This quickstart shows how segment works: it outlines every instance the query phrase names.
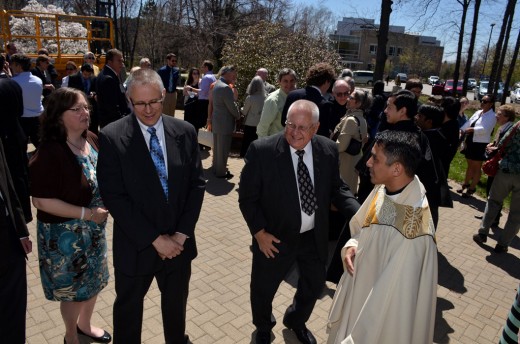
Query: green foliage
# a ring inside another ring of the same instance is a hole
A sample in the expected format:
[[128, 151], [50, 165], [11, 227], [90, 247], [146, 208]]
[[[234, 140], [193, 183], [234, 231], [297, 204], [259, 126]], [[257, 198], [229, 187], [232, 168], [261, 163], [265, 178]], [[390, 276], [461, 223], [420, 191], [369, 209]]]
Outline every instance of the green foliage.
[[338, 71], [340, 70], [339, 55], [335, 52], [329, 49], [326, 37], [314, 38], [302, 32], [289, 30], [282, 25], [265, 22], [260, 22], [259, 24], [240, 30], [235, 37], [226, 41], [222, 54], [222, 60], [225, 65], [235, 65], [238, 71], [237, 89], [242, 100], [244, 97], [247, 86], [260, 67], [267, 68], [270, 72], [269, 82], [275, 85], [277, 72], [283, 68], [292, 68], [299, 76], [298, 87], [305, 87], [305, 73], [313, 65], [320, 62], [328, 62]]

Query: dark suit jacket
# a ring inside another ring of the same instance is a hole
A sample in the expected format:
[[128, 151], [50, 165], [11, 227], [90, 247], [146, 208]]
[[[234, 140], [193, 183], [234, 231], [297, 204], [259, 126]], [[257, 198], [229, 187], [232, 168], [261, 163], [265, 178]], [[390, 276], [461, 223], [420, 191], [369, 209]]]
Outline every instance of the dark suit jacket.
[[[7, 164], [2, 144], [0, 140], [0, 190], [10, 216], [9, 217], [16, 232], [15, 235], [19, 238], [30, 236], [25, 222], [23, 213], [15, 191], [13, 185]], [[17, 247], [12, 246], [13, 241], [9, 239], [9, 235], [7, 231], [12, 229], [0, 226], [0, 274], [2, 274], [7, 266], [11, 263], [10, 258], [12, 253], [16, 250], [25, 255], [23, 248], [19, 241]], [[0, 209], [0, 211], [5, 211], [5, 209]]]
[[[99, 134], [100, 149], [97, 167], [97, 176], [102, 198], [114, 219], [113, 249], [114, 267], [124, 273], [131, 276], [151, 274], [164, 267], [168, 270], [182, 264], [188, 263], [197, 255], [194, 230], [201, 209], [205, 188], [196, 132], [192, 124], [167, 116], [163, 117], [167, 155], [169, 196], [166, 201], [161, 184], [144, 138], [135, 115], [130, 115], [105, 127]], [[185, 234], [189, 237], [185, 242], [182, 254], [174, 259], [161, 260], [152, 243], [161, 234], [173, 234], [177, 232]]]
[[100, 126], [102, 127], [125, 116], [130, 113], [125, 95], [123, 87], [114, 71], [107, 66], [106, 65], [96, 78], [96, 89], [98, 109], [97, 108]]
[[[301, 223], [301, 214], [297, 182], [292, 161], [290, 147], [283, 135], [283, 132], [272, 136], [254, 141], [251, 145], [245, 158], [246, 163], [241, 175], [239, 191], [239, 202], [240, 208], [252, 235], [263, 229], [275, 236], [288, 246], [293, 247], [297, 244]], [[315, 215], [315, 224], [314, 233], [317, 250], [324, 264], [326, 264], [328, 249], [329, 211], [331, 202], [350, 219], [358, 211], [359, 205], [347, 186], [340, 177], [338, 151], [335, 143], [328, 139], [315, 135], [312, 140], [312, 146], [314, 169], [314, 183], [318, 206]]]
[[29, 192], [28, 169], [28, 161], [26, 149], [26, 137], [20, 124], [19, 120], [23, 114], [23, 101], [22, 90], [18, 83], [10, 79], [2, 78], [0, 81], [0, 104], [2, 104], [2, 115], [0, 115], [0, 139], [4, 147], [6, 160], [10, 170], [14, 186], [23, 210], [26, 222], [30, 222], [32, 218]]
[[321, 95], [320, 91], [313, 87], [308, 86], [304, 88], [291, 91], [288, 95], [282, 113], [281, 124], [285, 126], [288, 110], [291, 104], [298, 100], [303, 99], [311, 101], [317, 105], [320, 113], [319, 118], [320, 126], [317, 133], [319, 135], [330, 137], [329, 129], [330, 125], [329, 126], [330, 115], [332, 103], [327, 100]]
[[[31, 72], [34, 75], [41, 79], [42, 83], [43, 87], [44, 86], [47, 84], [52, 84], [52, 79], [47, 78], [45, 75], [40, 69], [36, 67], [37, 68], [32, 69]], [[44, 97], [48, 97], [52, 92], [51, 90], [43, 88], [42, 93], [42, 94]], [[49, 75], [50, 78], [50, 73], [48, 69]]]
[[80, 70], [79, 72], [69, 76], [68, 88], [69, 87], [74, 88], [82, 91], [87, 94], [88, 97], [89, 93], [95, 91], [95, 77], [92, 76], [89, 78], [90, 82], [90, 88], [87, 93], [87, 91], [84, 86], [83, 79], [81, 72]]

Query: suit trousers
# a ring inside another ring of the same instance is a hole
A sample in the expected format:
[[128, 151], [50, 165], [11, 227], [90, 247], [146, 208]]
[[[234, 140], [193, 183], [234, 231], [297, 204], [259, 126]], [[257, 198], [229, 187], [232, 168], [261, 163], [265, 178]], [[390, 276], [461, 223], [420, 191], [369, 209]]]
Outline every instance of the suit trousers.
[[[21, 344], [25, 343], [27, 295], [26, 263], [24, 254], [11, 222], [9, 222], [5, 214], [0, 214], [0, 230], [7, 230], [10, 244], [9, 254], [6, 262], [2, 262], [7, 268], [0, 273], [0, 338], [3, 343]], [[0, 210], [3, 212], [5, 208]]]
[[213, 149], [213, 170], [214, 174], [218, 177], [225, 177], [227, 170], [227, 162], [232, 142], [232, 134], [217, 134], [213, 133], [213, 140], [214, 144]]
[[503, 230], [498, 237], [497, 243], [503, 246], [509, 246], [519, 231], [520, 227], [520, 174], [506, 173], [499, 169], [493, 181], [480, 228], [478, 233], [488, 235], [491, 226], [495, 220], [502, 207], [503, 201], [511, 191], [511, 198], [510, 209], [506, 223]]
[[189, 282], [191, 275], [191, 262], [167, 273], [165, 267], [152, 275], [138, 276], [129, 276], [122, 273], [116, 268], [114, 272], [116, 296], [113, 315], [114, 329], [114, 344], [141, 344], [141, 338], [143, 311], [143, 300], [155, 276], [161, 295], [161, 306], [164, 334], [166, 344], [185, 344], [186, 308], [189, 289]]
[[326, 270], [325, 263], [319, 259], [314, 236], [314, 229], [299, 235], [297, 243], [290, 247], [283, 242], [275, 245], [280, 252], [273, 258], [267, 258], [260, 250], [255, 239], [253, 243], [253, 258], [251, 280], [251, 300], [253, 323], [259, 331], [269, 331], [275, 326], [276, 322], [272, 320], [272, 303], [278, 287], [295, 262], [297, 265], [299, 275], [297, 290], [292, 303], [285, 312], [283, 323], [289, 328], [298, 330], [303, 328], [308, 320], [325, 284]]
[[38, 148], [40, 142], [39, 135], [40, 121], [40, 117], [38, 116], [36, 117], [21, 117], [20, 119], [20, 123], [23, 130], [28, 140], [30, 139], [31, 143], [37, 148]]
[[170, 93], [166, 92], [163, 104], [163, 113], [170, 116], [175, 116], [175, 111], [177, 103], [177, 92], [174, 92]]

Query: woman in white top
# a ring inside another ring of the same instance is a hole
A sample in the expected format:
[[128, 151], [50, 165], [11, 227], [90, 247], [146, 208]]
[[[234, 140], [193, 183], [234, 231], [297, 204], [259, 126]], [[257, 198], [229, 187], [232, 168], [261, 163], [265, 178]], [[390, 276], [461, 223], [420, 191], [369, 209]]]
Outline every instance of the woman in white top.
[[259, 123], [266, 95], [264, 83], [260, 76], [255, 76], [250, 83], [246, 91], [248, 95], [241, 110], [242, 114], [244, 117], [244, 135], [241, 149], [240, 156], [244, 157], [251, 142], [252, 142], [258, 138], [256, 132], [258, 123]]
[[485, 153], [486, 147], [491, 140], [491, 135], [496, 123], [496, 119], [494, 109], [494, 100], [492, 95], [487, 95], [482, 98], [481, 105], [481, 110], [477, 111], [460, 129], [465, 134], [464, 149], [460, 152], [465, 155], [467, 162], [467, 166], [465, 178], [463, 185], [457, 192], [462, 193], [462, 197], [470, 197], [476, 190], [476, 186], [480, 179], [481, 175], [481, 168], [482, 164], [485, 159]]

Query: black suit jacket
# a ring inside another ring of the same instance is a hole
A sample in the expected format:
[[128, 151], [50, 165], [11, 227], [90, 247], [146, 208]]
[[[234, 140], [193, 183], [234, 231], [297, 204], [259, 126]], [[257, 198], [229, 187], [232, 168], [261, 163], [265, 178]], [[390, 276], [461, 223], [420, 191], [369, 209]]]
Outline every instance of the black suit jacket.
[[288, 95], [282, 113], [281, 124], [285, 126], [288, 110], [291, 104], [298, 100], [303, 99], [311, 101], [318, 106], [320, 115], [319, 116], [320, 128], [319, 126], [317, 134], [327, 137], [330, 137], [329, 128], [330, 115], [332, 106], [332, 103], [327, 100], [322, 96], [320, 91], [313, 87], [308, 86], [304, 88], [291, 91]]
[[[37, 67], [33, 69], [32, 68], [31, 73], [41, 79], [42, 83], [43, 87], [44, 86], [47, 84], [52, 84], [52, 79], [46, 77], [44, 73]], [[42, 93], [42, 94], [44, 97], [48, 97], [52, 92], [51, 90], [43, 88]], [[49, 75], [50, 78], [50, 73], [48, 69]]]
[[28, 161], [26, 149], [26, 137], [20, 124], [19, 120], [23, 114], [23, 101], [22, 90], [18, 83], [8, 78], [0, 78], [0, 104], [2, 104], [2, 113], [0, 116], [0, 139], [4, 147], [5, 157], [10, 170], [14, 186], [23, 210], [26, 222], [30, 222], [32, 219], [29, 189], [28, 172]]
[[102, 127], [123, 117], [130, 113], [125, 95], [125, 91], [117, 76], [114, 71], [107, 66], [105, 66], [98, 76], [95, 83], [96, 85], [95, 92], [96, 90], [98, 108], [97, 108], [100, 126]]
[[[7, 164], [2, 144], [0, 140], [0, 190], [9, 214], [10, 214], [9, 218], [16, 233], [9, 233], [8, 230], [13, 230], [0, 225], [0, 276], [11, 262], [10, 258], [15, 251], [17, 251], [21, 254], [26, 255], [19, 240], [17, 245], [13, 247], [13, 240], [9, 240], [9, 235], [14, 235], [19, 238], [30, 236], [25, 222], [23, 213], [15, 191]], [[0, 209], [0, 211], [5, 211], [5, 209]]]
[[87, 94], [88, 97], [89, 93], [95, 90], [95, 77], [92, 76], [89, 78], [90, 82], [90, 88], [89, 90], [85, 90], [83, 79], [81, 72], [80, 70], [79, 72], [69, 76], [68, 88], [69, 87], [74, 88], [82, 91]]
[[[239, 193], [239, 200], [240, 208], [252, 235], [263, 229], [272, 234], [279, 239], [290, 248], [297, 244], [301, 223], [301, 214], [297, 181], [292, 161], [290, 147], [283, 135], [283, 132], [272, 136], [254, 141], [251, 145], [245, 158], [246, 163], [241, 174]], [[331, 202], [350, 219], [359, 208], [359, 204], [339, 175], [339, 160], [336, 144], [330, 140], [320, 136], [313, 136], [312, 143], [315, 193], [317, 198], [318, 208], [315, 213], [315, 222], [314, 233], [317, 250], [324, 264], [327, 262], [329, 221], [328, 217]], [[256, 246], [256, 240], [252, 240]]]
[[[165, 198], [153, 161], [135, 115], [130, 115], [103, 128], [99, 135], [100, 147], [97, 169], [97, 177], [103, 202], [110, 212], [114, 219], [113, 250], [114, 267], [124, 273], [131, 276], [151, 274], [162, 268], [173, 269], [179, 264], [189, 263], [197, 255], [194, 230], [201, 209], [205, 188], [196, 132], [191, 124], [168, 116], [163, 116], [168, 169], [169, 200]], [[185, 234], [189, 237], [185, 242], [184, 251], [174, 259], [162, 260], [151, 243], [161, 234], [173, 234], [177, 232]]]

